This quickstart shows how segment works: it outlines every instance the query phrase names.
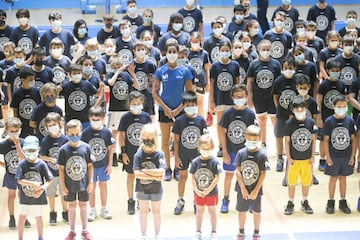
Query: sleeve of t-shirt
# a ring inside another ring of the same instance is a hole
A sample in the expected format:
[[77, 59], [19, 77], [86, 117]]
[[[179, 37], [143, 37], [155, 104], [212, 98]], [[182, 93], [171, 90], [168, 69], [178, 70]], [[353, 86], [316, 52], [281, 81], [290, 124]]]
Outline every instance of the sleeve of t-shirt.
[[358, 90], [358, 84], [359, 78], [356, 78], [354, 82], [353, 80], [350, 88], [349, 91], [349, 93], [353, 93], [357, 94]]
[[287, 120], [284, 127], [284, 136], [291, 136], [291, 132], [289, 128], [290, 128], [290, 120]]
[[350, 123], [351, 122], [349, 131], [350, 135], [356, 134], [356, 127], [355, 123], [353, 119], [350, 119]]
[[43, 138], [40, 145], [39, 155], [46, 156], [48, 155], [48, 150], [47, 143], [45, 138]]
[[213, 64], [212, 64], [210, 68], [210, 78], [212, 79], [216, 79], [217, 75], [216, 67], [215, 66], [217, 65]]
[[35, 108], [31, 115], [31, 116], [30, 120], [33, 121], [37, 121], [38, 117], [38, 111], [39, 113], [38, 108]]
[[140, 156], [138, 155], [140, 155], [138, 151], [136, 154], [135, 152], [133, 163], [133, 170], [138, 170], [142, 169], [140, 167], [140, 158], [139, 160]]
[[159, 157], [158, 161], [159, 159], [159, 169], [166, 169], [167, 167], [165, 159], [165, 156], [163, 152], [161, 151], [160, 150], [158, 157]]
[[163, 36], [158, 43], [158, 48], [160, 51], [164, 51], [165, 47], [165, 41], [166, 41], [164, 36]]
[[273, 87], [272, 88], [272, 95], [280, 95], [279, 87], [280, 83], [279, 85], [280, 80], [279, 79], [281, 78], [277, 78], [274, 83]]
[[266, 154], [262, 154], [261, 159], [260, 171], [265, 171], [266, 169], [266, 162], [268, 161], [267, 156]]
[[12, 102], [11, 100], [10, 107], [15, 108], [19, 108], [19, 97], [16, 91], [15, 93], [14, 91], [13, 95]]
[[15, 179], [19, 180], [20, 179], [25, 179], [25, 177], [23, 173], [22, 164], [19, 164], [17, 168], [16, 169]]
[[330, 125], [331, 127], [331, 122], [326, 119], [323, 126], [323, 132], [325, 136], [330, 136], [331, 134], [330, 130], [331, 132]]
[[315, 21], [315, 19], [313, 15], [313, 11], [312, 8], [314, 7], [311, 7], [308, 12], [306, 20], [308, 21], [312, 21], [310, 20]]
[[238, 151], [236, 154], [233, 165], [237, 167], [238, 166], [240, 166], [241, 162], [241, 157], [242, 159], [241, 152], [242, 151]]
[[234, 75], [235, 77], [239, 77], [240, 75], [240, 69], [239, 71], [240, 67], [240, 66], [238, 62], [234, 61], [231, 61], [234, 63], [235, 67]]
[[331, 9], [331, 19], [329, 20], [334, 21], [337, 19], [336, 16], [335, 10], [332, 6]]
[[53, 176], [48, 167], [46, 163], [44, 161], [41, 166], [41, 175], [44, 179], [45, 178], [46, 181], [48, 181], [53, 178]]
[[115, 141], [112, 135], [110, 130], [108, 128], [106, 131], [106, 136], [105, 143], [107, 147], [112, 145], [116, 142]]
[[65, 164], [65, 152], [64, 150], [60, 148], [57, 160], [57, 164], [60, 165], [64, 166]]
[[229, 112], [225, 111], [220, 120], [219, 125], [224, 128], [227, 129], [229, 125], [228, 118], [228, 113]]
[[247, 73], [247, 77], [254, 78], [255, 72], [255, 65], [253, 61], [252, 63], [250, 63]]
[[126, 130], [127, 125], [126, 122], [127, 122], [126, 119], [126, 114], [122, 115], [122, 116], [119, 123], [118, 130], [118, 131], [125, 132]]
[[190, 174], [194, 174], [195, 173], [197, 168], [197, 164], [196, 164], [198, 160], [198, 158], [195, 158], [190, 164], [189, 168], [189, 172]]

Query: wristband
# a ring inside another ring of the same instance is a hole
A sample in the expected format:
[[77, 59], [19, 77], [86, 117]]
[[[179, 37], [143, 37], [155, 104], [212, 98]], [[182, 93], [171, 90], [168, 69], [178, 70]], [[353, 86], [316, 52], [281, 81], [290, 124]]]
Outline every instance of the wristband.
[[124, 153], [126, 152], [125, 147], [126, 146], [122, 147], [121, 148], [121, 152]]

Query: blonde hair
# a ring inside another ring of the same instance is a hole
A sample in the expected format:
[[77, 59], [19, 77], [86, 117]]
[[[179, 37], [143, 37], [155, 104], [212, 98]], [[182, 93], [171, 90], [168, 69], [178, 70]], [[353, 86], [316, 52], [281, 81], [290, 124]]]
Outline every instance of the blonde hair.
[[140, 139], [142, 139], [142, 137], [144, 134], [148, 134], [152, 135], [154, 139], [155, 145], [156, 147], [158, 144], [158, 133], [157, 129], [155, 125], [151, 123], [147, 123], [149, 124], [145, 124], [142, 129], [140, 135]]
[[72, 128], [75, 128], [80, 127], [80, 130], [82, 130], [82, 125], [80, 121], [81, 120], [75, 119], [73, 119], [69, 121], [66, 125], [66, 131], [67, 131]]
[[213, 150], [215, 146], [214, 143], [212, 136], [209, 134], [205, 134], [201, 136], [200, 137], [198, 143], [198, 147], [200, 150], [200, 146], [204, 144], [209, 144], [211, 146], [211, 150]]
[[98, 42], [96, 38], [92, 38], [88, 39], [85, 43], [85, 49], [86, 49], [91, 46], [96, 46], [94, 47], [99, 48], [99, 46]]
[[247, 127], [246, 131], [246, 135], [253, 136], [260, 136], [261, 133], [260, 128], [259, 126], [255, 125], [251, 125]]
[[55, 84], [51, 83], [47, 83], [43, 85], [40, 89], [40, 91], [41, 101], [44, 102], [44, 98], [47, 92], [48, 93], [49, 91], [53, 91], [56, 97], [58, 97], [59, 91]]
[[5, 128], [7, 129], [11, 127], [20, 128], [21, 128], [22, 124], [21, 120], [18, 118], [10, 117], [6, 120], [5, 124]]

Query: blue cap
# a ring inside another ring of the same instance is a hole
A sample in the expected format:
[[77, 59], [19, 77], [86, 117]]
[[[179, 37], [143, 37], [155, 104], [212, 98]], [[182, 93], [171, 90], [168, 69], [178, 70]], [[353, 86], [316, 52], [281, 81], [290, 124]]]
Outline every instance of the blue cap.
[[29, 136], [24, 139], [23, 148], [23, 150], [34, 150], [38, 148], [39, 148], [39, 139], [35, 136]]

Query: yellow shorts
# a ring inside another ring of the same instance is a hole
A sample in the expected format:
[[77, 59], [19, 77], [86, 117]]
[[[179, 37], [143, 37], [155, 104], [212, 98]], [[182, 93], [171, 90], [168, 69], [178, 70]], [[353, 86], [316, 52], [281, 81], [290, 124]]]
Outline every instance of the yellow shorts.
[[293, 160], [293, 165], [289, 165], [288, 169], [287, 178], [287, 184], [290, 185], [297, 185], [298, 183], [298, 179], [300, 176], [300, 181], [303, 186], [310, 186], [312, 183], [312, 175], [313, 177], [311, 166], [309, 162], [309, 160]]

